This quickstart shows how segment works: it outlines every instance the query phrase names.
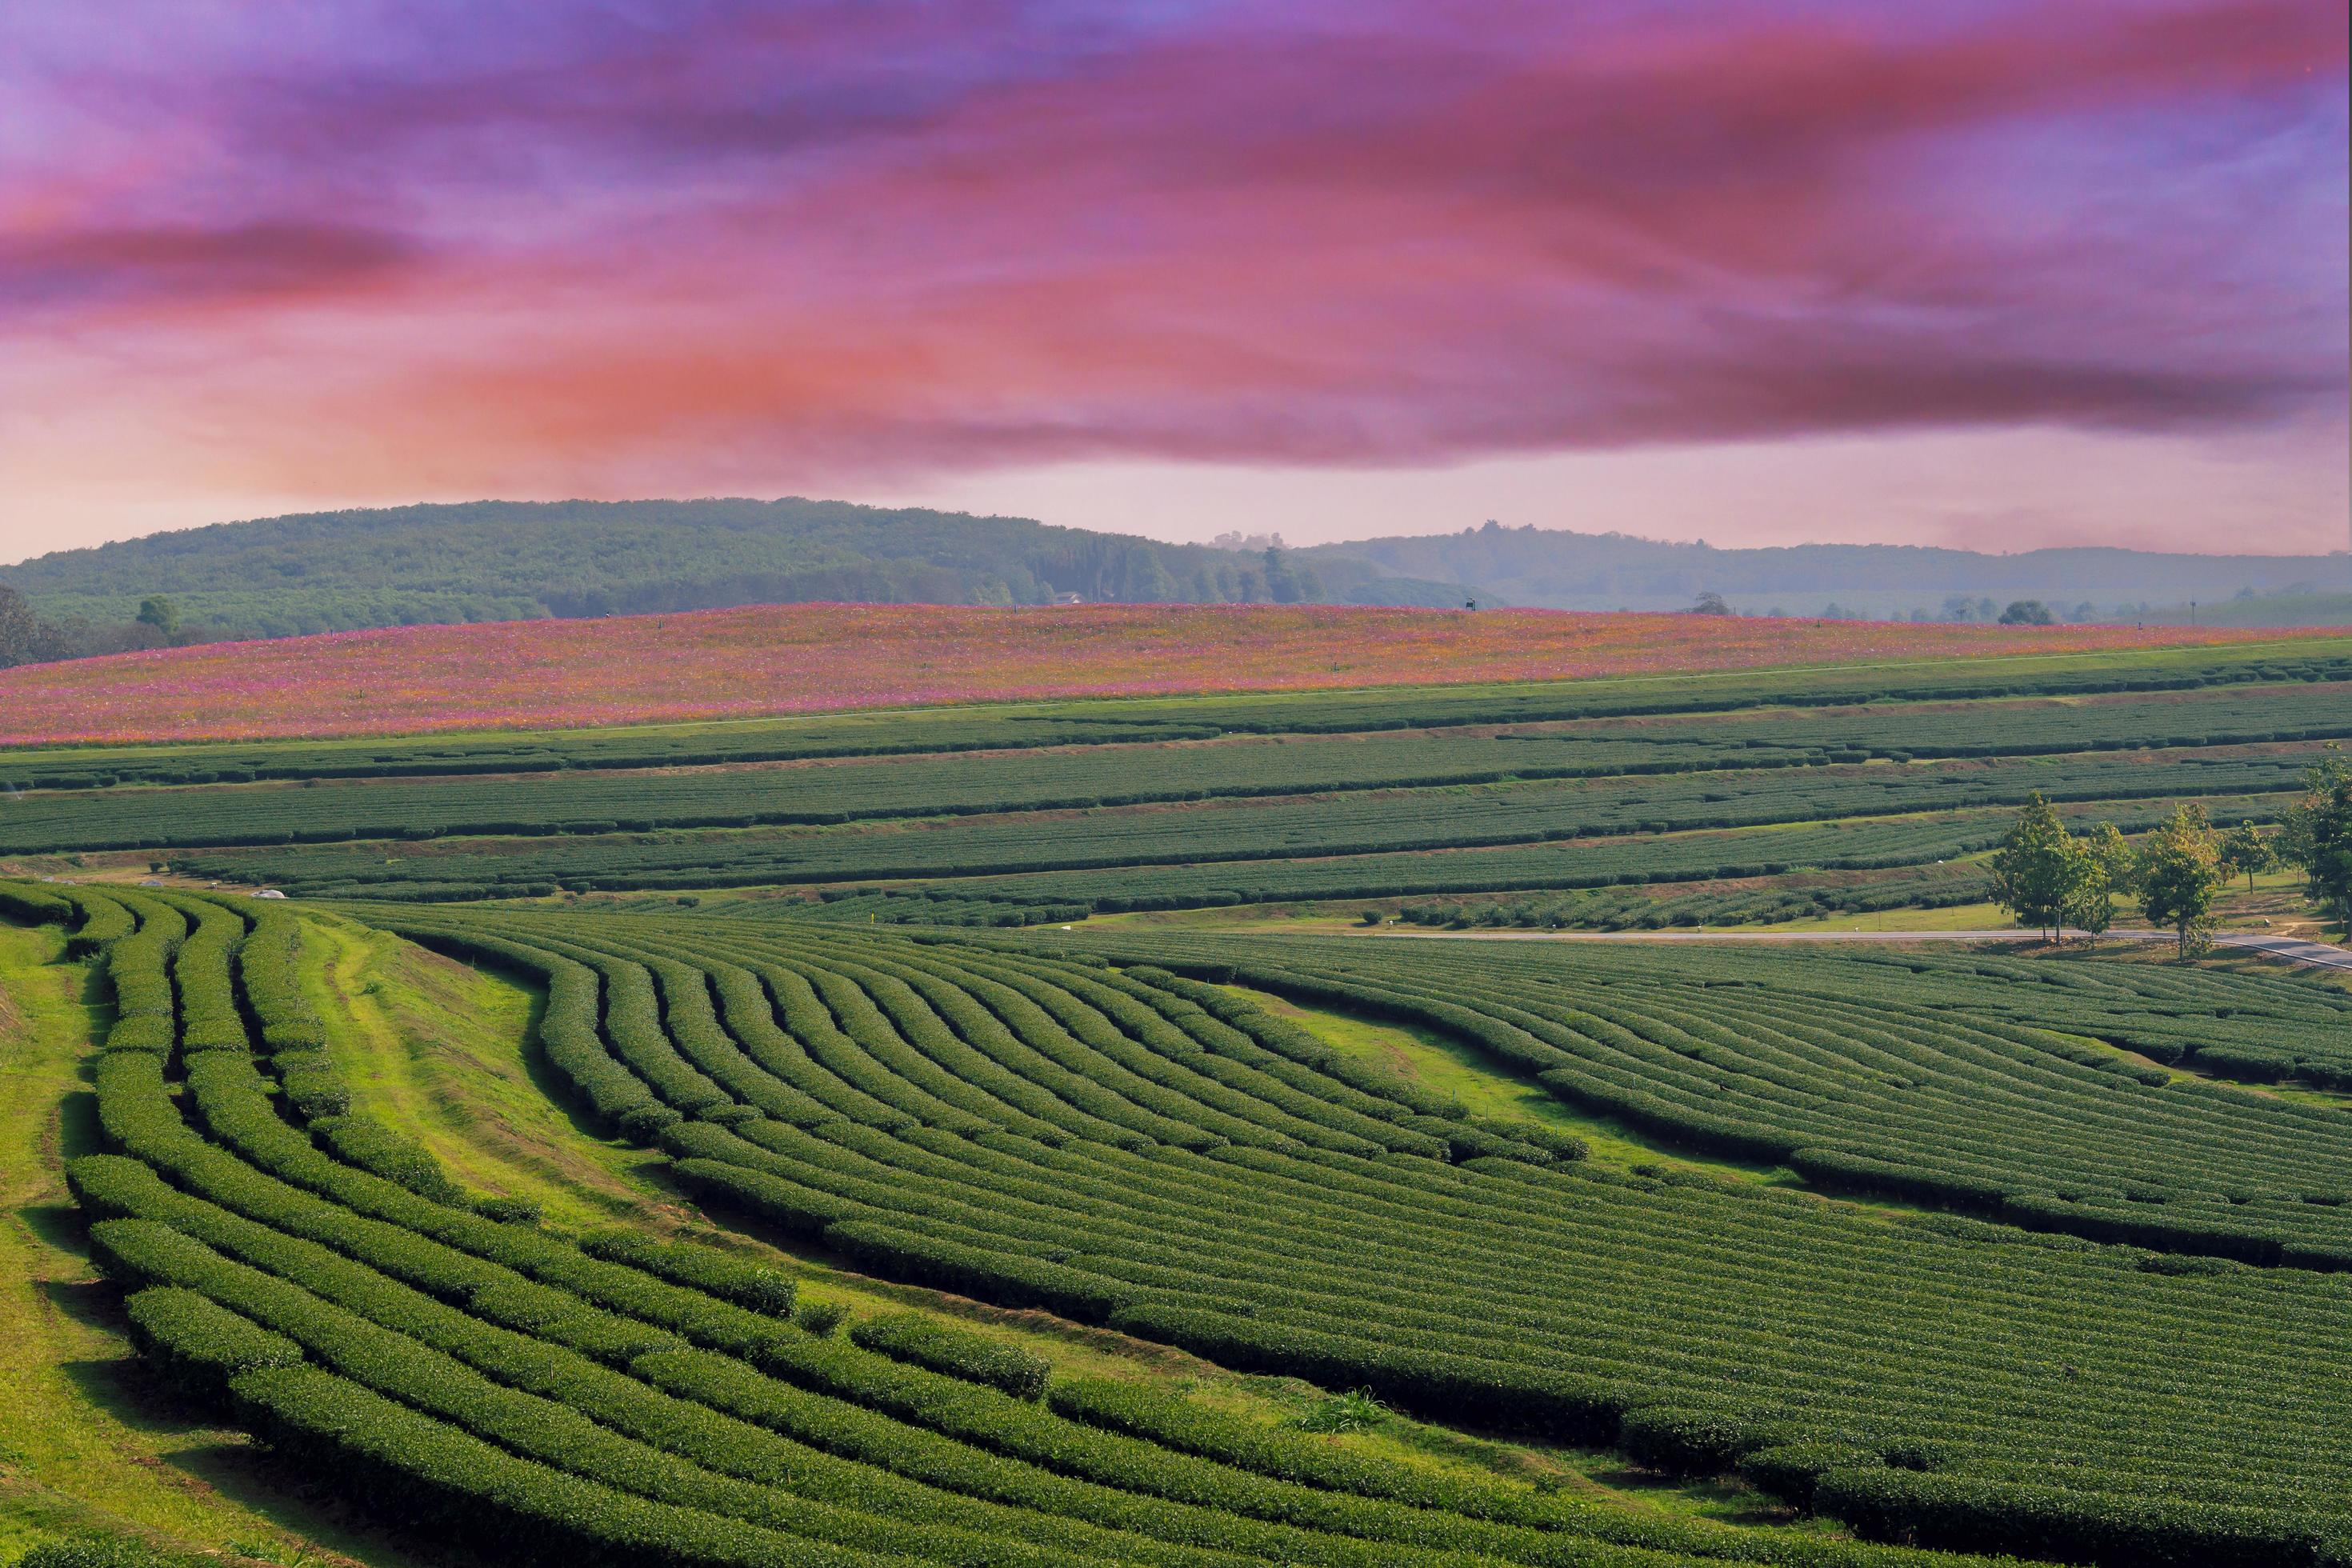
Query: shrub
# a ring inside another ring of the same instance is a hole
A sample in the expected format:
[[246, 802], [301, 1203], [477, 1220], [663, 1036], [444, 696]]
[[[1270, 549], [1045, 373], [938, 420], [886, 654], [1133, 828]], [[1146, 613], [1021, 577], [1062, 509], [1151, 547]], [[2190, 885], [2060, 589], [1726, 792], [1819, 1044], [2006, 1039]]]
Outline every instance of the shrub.
[[1619, 1423], [1618, 1443], [1633, 1459], [1650, 1468], [1678, 1475], [1712, 1475], [1728, 1470], [1745, 1454], [1770, 1445], [1775, 1436], [1769, 1427], [1727, 1411], [1700, 1406], [1652, 1406], [1629, 1411]]
[[65, 1541], [47, 1542], [35, 1546], [19, 1560], [17, 1568], [191, 1568], [206, 1559], [167, 1551], [121, 1536], [85, 1535]]
[[1289, 1425], [1300, 1431], [1319, 1434], [1341, 1434], [1374, 1429], [1388, 1420], [1391, 1412], [1369, 1388], [1360, 1388], [1323, 1399], [1290, 1418]]
[[1873, 1467], [1880, 1457], [1860, 1447], [1832, 1443], [1802, 1442], [1757, 1448], [1738, 1456], [1736, 1468], [1739, 1475], [1755, 1487], [1803, 1510], [1813, 1507], [1816, 1486], [1822, 1476], [1834, 1469]]
[[847, 1308], [840, 1302], [825, 1300], [802, 1300], [793, 1310], [793, 1320], [795, 1324], [808, 1332], [822, 1338], [832, 1334], [847, 1315]]

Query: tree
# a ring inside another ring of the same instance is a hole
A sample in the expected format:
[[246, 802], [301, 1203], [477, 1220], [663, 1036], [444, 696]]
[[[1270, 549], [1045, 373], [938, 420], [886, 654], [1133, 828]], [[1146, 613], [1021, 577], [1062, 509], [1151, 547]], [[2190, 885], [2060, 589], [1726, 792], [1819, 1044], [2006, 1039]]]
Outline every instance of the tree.
[[9, 584], [0, 584], [0, 668], [33, 660], [38, 630], [38, 623], [24, 595]]
[[2112, 893], [2131, 890], [2137, 883], [2138, 857], [2112, 822], [2102, 822], [2082, 844], [2085, 861], [2063, 909], [2066, 922], [2095, 937], [2105, 934], [2113, 922]]
[[2181, 957], [2204, 945], [2215, 896], [2229, 879], [2230, 870], [2222, 862], [2218, 840], [2201, 807], [2183, 804], [2148, 836], [2140, 857], [2140, 901], [2144, 913], [2151, 922], [2175, 930]]
[[2069, 889], [2062, 911], [2064, 923], [2082, 931], [2093, 939], [2105, 934], [2111, 927], [2114, 913], [2109, 874], [2098, 858], [2086, 851], [2074, 884]]
[[1721, 594], [1711, 590], [1700, 592], [1690, 613], [1702, 616], [1727, 616], [1732, 613]]
[[1270, 546], [1263, 553], [1265, 581], [1270, 597], [1276, 603], [1288, 604], [1302, 602], [1307, 595], [1298, 572], [1292, 566], [1285, 551], [1280, 546]]
[[2284, 859], [2305, 869], [2308, 892], [2347, 934], [2352, 934], [2352, 769], [2341, 755], [2331, 755], [2306, 772], [2306, 795], [2287, 811], [2279, 847]]
[[1999, 624], [2006, 626], [2044, 626], [2055, 625], [2055, 617], [2046, 605], [2037, 600], [2012, 601], [1999, 616]]
[[178, 612], [173, 600], [163, 595], [143, 598], [136, 618], [138, 624], [152, 626], [168, 637], [179, 629], [180, 623]]
[[2089, 850], [2071, 837], [2053, 810], [2037, 791], [2031, 798], [1990, 864], [1995, 901], [2022, 925], [2032, 925], [2055, 941], [2067, 917], [2069, 901], [2080, 899], [2079, 889], [2094, 863]]
[[2220, 848], [2222, 861], [2233, 873], [2245, 875], [2250, 892], [2257, 874], [2273, 868], [2280, 861], [2271, 842], [2252, 822], [2240, 824], [2221, 839]]
[[2105, 874], [2108, 884], [2115, 890], [2130, 891], [2135, 887], [2137, 874], [2137, 854], [2112, 822], [2102, 822], [2093, 831], [2084, 846]]

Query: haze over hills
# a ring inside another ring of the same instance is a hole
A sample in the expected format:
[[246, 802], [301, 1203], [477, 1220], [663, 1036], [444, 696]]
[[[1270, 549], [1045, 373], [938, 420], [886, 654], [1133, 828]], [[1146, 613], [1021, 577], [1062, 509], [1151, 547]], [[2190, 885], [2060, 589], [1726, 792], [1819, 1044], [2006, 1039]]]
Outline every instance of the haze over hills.
[[[2168, 553], [2114, 548], [2058, 548], [2008, 554], [1888, 544], [1811, 544], [1774, 548], [1717, 549], [1703, 543], [1672, 543], [1618, 533], [1594, 534], [1488, 524], [1454, 533], [1370, 539], [1300, 552], [1311, 562], [1345, 555], [1394, 574], [1477, 583], [1509, 604], [1575, 609], [1664, 609], [1688, 606], [1702, 591], [1722, 594], [1741, 612], [1820, 615], [1832, 606], [1874, 618], [1900, 618], [1917, 611], [1941, 616], [1946, 597], [2043, 600], [2066, 618], [2118, 618], [2141, 606], [2185, 606], [2191, 599], [2212, 605], [2242, 594], [2293, 595], [2302, 615], [2335, 618], [2352, 607], [2352, 554], [2280, 556]], [[2307, 620], [2234, 624], [2313, 624]]]
[[2055, 549], [2006, 555], [1907, 546], [1822, 544], [1739, 550], [1490, 523], [1452, 534], [1385, 538], [1297, 550], [1173, 543], [1019, 519], [792, 499], [531, 503], [492, 501], [306, 514], [215, 525], [43, 556], [0, 571], [49, 626], [88, 629], [28, 657], [57, 658], [140, 644], [105, 637], [130, 625], [148, 595], [169, 595], [181, 638], [287, 635], [384, 626], [583, 616], [822, 600], [980, 605], [1098, 602], [1314, 603], [1446, 606], [1464, 603], [1594, 610], [1687, 609], [1702, 593], [1720, 594], [1736, 612], [1902, 619], [1990, 619], [2012, 599], [2043, 600], [2063, 620], [2135, 619], [2245, 625], [2352, 624], [2352, 556], [2176, 555], [2119, 549]]

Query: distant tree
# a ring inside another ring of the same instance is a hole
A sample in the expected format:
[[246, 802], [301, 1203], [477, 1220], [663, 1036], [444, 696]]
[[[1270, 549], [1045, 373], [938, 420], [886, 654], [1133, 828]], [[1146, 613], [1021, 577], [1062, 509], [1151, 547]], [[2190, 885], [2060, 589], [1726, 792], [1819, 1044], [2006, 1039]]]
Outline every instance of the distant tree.
[[2152, 922], [2176, 931], [2180, 956], [2203, 946], [2210, 929], [2213, 900], [2231, 876], [2222, 860], [2218, 839], [2200, 806], [2182, 805], [2147, 837], [2139, 858], [2139, 900], [2146, 917]]
[[2087, 860], [2065, 909], [2067, 921], [2094, 936], [2104, 934], [2113, 921], [2112, 893], [2130, 891], [2136, 887], [2138, 868], [2137, 853], [2112, 822], [2102, 822], [2082, 844]]
[[1300, 577], [1292, 566], [1285, 551], [1277, 546], [1271, 546], [1263, 552], [1265, 580], [1268, 595], [1276, 604], [1300, 603], [1306, 595]]
[[1696, 615], [1720, 616], [1728, 616], [1732, 613], [1722, 594], [1711, 590], [1700, 592], [1690, 612]]
[[1123, 587], [1129, 602], [1153, 604], [1171, 602], [1180, 598], [1180, 589], [1156, 552], [1142, 552], [1130, 563]]
[[2008, 626], [2043, 626], [2055, 625], [2055, 617], [2046, 605], [2038, 600], [2018, 600], [2010, 604], [1999, 616], [1999, 624]]
[[2096, 618], [2096, 606], [2089, 601], [2079, 602], [2071, 614], [2069, 618], [2075, 623], [2086, 623]]
[[177, 632], [180, 626], [179, 613], [173, 600], [167, 596], [152, 595], [143, 599], [136, 617], [137, 624], [152, 627], [168, 637]]
[[2137, 881], [2137, 856], [2128, 841], [2112, 822], [2102, 822], [2095, 827], [2084, 841], [2084, 847], [2105, 875], [2110, 887], [2119, 891], [2130, 891]]
[[2054, 941], [2066, 920], [2069, 902], [2079, 900], [2078, 889], [2095, 864], [2089, 850], [2068, 834], [2061, 819], [2038, 792], [2032, 795], [1990, 864], [1994, 901], [2022, 925], [2032, 925]]
[[2271, 841], [2254, 823], [2247, 822], [2240, 825], [2221, 838], [2221, 852], [2223, 862], [2235, 874], [2244, 874], [2251, 892], [2255, 876], [2274, 868], [2280, 862]]
[[1973, 602], [1964, 595], [1949, 595], [1943, 601], [1943, 618], [1948, 621], [1967, 622], [1974, 618], [1975, 609]]
[[39, 624], [24, 595], [12, 586], [0, 583], [0, 668], [28, 662], [33, 659], [39, 633]]
[[2068, 889], [2062, 911], [2065, 924], [2079, 929], [2094, 939], [2105, 933], [2113, 922], [2112, 882], [2107, 868], [2095, 853], [2086, 852], [2077, 868], [2074, 884]]
[[2352, 934], [2352, 769], [2340, 755], [2330, 755], [2306, 772], [2306, 794], [2287, 811], [2278, 847], [2284, 859], [2305, 869], [2309, 893], [2348, 934]]

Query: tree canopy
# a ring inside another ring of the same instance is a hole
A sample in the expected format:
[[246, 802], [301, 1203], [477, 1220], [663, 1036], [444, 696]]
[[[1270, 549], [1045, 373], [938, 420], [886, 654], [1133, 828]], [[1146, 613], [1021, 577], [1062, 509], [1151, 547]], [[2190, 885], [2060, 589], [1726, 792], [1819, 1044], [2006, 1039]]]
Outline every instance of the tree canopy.
[[2304, 869], [2309, 893], [2341, 928], [2352, 934], [2352, 768], [2341, 755], [2330, 755], [2308, 771], [2305, 795], [2287, 812], [2280, 846], [2282, 858]]
[[2054, 811], [2038, 792], [2033, 794], [1990, 865], [1995, 901], [2023, 925], [2034, 926], [2054, 940], [2066, 922], [2069, 904], [2079, 901], [2084, 879], [2097, 868], [2088, 850], [2070, 835]]
[[2139, 856], [2140, 902], [2149, 921], [2175, 931], [2182, 957], [2202, 944], [2210, 928], [2213, 901], [2231, 874], [2221, 857], [2219, 842], [2201, 806], [2182, 805], [2148, 836]]

